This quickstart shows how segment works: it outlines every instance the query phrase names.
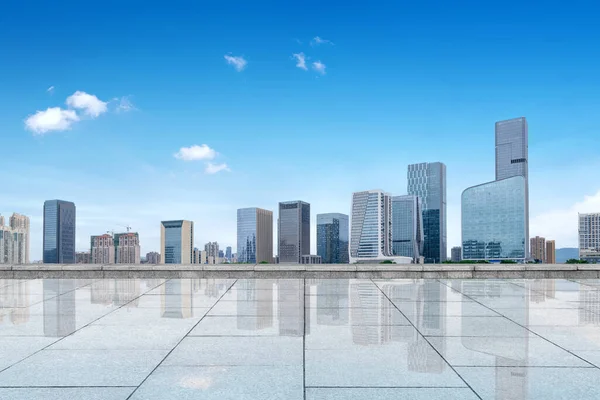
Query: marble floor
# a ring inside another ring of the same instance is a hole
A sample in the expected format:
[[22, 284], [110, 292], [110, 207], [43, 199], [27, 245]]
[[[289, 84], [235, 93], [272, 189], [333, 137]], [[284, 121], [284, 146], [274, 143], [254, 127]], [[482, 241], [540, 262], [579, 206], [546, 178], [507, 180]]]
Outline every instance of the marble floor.
[[191, 279], [14, 280], [0, 279], [0, 399], [293, 399], [320, 400], [397, 399], [431, 400], [476, 399], [600, 399], [600, 280], [355, 280], [343, 279], [301, 280]]

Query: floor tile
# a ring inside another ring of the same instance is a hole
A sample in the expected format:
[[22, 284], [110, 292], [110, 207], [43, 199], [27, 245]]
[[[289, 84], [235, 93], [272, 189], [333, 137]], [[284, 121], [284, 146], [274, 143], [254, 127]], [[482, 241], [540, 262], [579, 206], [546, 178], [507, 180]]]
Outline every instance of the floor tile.
[[401, 399], [404, 400], [478, 400], [478, 398], [472, 390], [468, 388], [307, 388], [306, 396], [306, 400], [395, 400]]
[[91, 388], [0, 388], [0, 398], [14, 400], [55, 400], [74, 399], [97, 400], [124, 400], [132, 393], [135, 387], [116, 388], [104, 387], [95, 387]]

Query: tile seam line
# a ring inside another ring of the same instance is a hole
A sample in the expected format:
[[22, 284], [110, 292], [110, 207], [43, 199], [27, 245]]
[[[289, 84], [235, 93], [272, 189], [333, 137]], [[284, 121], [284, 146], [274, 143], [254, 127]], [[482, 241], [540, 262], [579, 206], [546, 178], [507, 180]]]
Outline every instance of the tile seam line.
[[[461, 295], [467, 297], [484, 307], [492, 311], [497, 313], [511, 322], [517, 325], [538, 337], [572, 355], [595, 368], [600, 369], [599, 367], [589, 361], [586, 360], [580, 356], [557, 344], [545, 337], [531, 330], [527, 327], [515, 321], [503, 314], [495, 310], [463, 293], [457, 290]], [[450, 288], [447, 284], [438, 279], [437, 281], [447, 287]]]
[[[107, 313], [84, 325], [80, 328], [75, 330], [67, 335], [62, 337], [46, 346], [32, 353], [26, 357], [16, 362], [1, 370], [0, 369], [0, 374], [1, 374], [8, 369], [13, 367], [32, 357], [38, 353], [44, 351], [49, 347], [54, 345], [64, 339], [89, 326], [95, 322], [120, 309], [124, 307], [128, 304], [138, 299], [143, 296], [143, 294], [139, 295], [139, 296]], [[63, 294], [69, 293], [76, 290], [92, 285], [100, 279], [97, 279], [87, 285], [83, 285], [79, 287], [64, 293]], [[153, 290], [160, 286], [165, 284], [168, 281], [166, 281], [148, 290]], [[48, 299], [49, 300], [59, 296], [55, 296]]]
[[149, 378], [173, 352], [183, 341], [204, 319], [209, 312], [216, 306], [219, 302], [231, 289], [238, 281], [236, 278], [235, 280], [223, 293], [214, 303], [207, 311], [204, 316], [201, 317], [187, 332], [177, 343], [170, 351], [168, 351], [164, 358], [161, 360], [129, 395], [125, 400], [129, 400], [137, 391]]
[[442, 355], [430, 342], [412, 322], [406, 316], [387, 295], [371, 278], [370, 281], [394, 307], [399, 312], [400, 312], [403, 317], [408, 320], [412, 327], [416, 330], [420, 337], [422, 337], [427, 343], [444, 361], [448, 366], [464, 383], [475, 395], [478, 399], [483, 400], [483, 399], [471, 386], [456, 370]]

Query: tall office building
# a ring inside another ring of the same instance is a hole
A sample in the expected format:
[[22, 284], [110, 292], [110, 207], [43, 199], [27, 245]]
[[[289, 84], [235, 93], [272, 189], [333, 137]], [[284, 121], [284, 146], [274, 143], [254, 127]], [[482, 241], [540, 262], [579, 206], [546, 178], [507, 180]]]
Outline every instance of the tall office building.
[[317, 255], [321, 257], [321, 263], [328, 264], [335, 264], [340, 263], [347, 264], [349, 261], [349, 219], [348, 215], [337, 213], [317, 214]]
[[454, 262], [458, 262], [462, 261], [462, 247], [458, 246], [454, 247], [452, 247], [451, 252], [451, 261]]
[[207, 254], [207, 258], [213, 261], [209, 261], [210, 264], [215, 264], [219, 263], [219, 247], [218, 242], [209, 242], [204, 245], [204, 250]]
[[117, 264], [140, 264], [141, 260], [139, 237], [138, 232], [128, 232], [126, 233], [119, 233], [114, 235], [115, 256]]
[[412, 164], [408, 166], [407, 181], [408, 181], [407, 192], [410, 195], [417, 195], [421, 200], [423, 225], [424, 239], [423, 254], [425, 263], [439, 263], [446, 260], [447, 248], [446, 193], [446, 165], [440, 162], [424, 163]]
[[160, 253], [156, 252], [150, 252], [146, 254], [146, 263], [151, 264], [161, 264], [161, 257]]
[[91, 264], [115, 264], [115, 248], [113, 238], [110, 234], [105, 234], [97, 236], [91, 236]]
[[[257, 208], [244, 208], [237, 210], [237, 262], [248, 263], [273, 262], [273, 212], [268, 210]], [[231, 247], [227, 247], [227, 257], [230, 261], [232, 257], [231, 251]]]
[[526, 242], [526, 254], [529, 254], [529, 207], [528, 162], [528, 125], [525, 117], [520, 117], [512, 119], [496, 122], [495, 127], [495, 147], [496, 161], [495, 170], [496, 180], [499, 180], [516, 176], [523, 176], [525, 179], [525, 208], [526, 234], [525, 238]]
[[579, 214], [579, 259], [592, 263], [596, 263], [600, 262], [600, 213], [586, 213], [584, 214]]
[[392, 206], [390, 194], [378, 189], [353, 193], [352, 204], [350, 243], [350, 263], [363, 262], [377, 262], [385, 260], [393, 260], [400, 263], [412, 263], [412, 258], [397, 256], [393, 256], [392, 247]]
[[546, 257], [545, 253], [546, 247], [546, 242], [544, 237], [537, 236], [530, 239], [530, 246], [531, 258], [541, 263], [546, 263]]
[[44, 202], [43, 221], [43, 262], [52, 264], [59, 263], [64, 263], [66, 264], [75, 263], [76, 218], [76, 208], [74, 203], [61, 200], [49, 200]]
[[556, 252], [555, 241], [553, 240], [547, 240], [546, 243], [546, 263], [549, 264], [556, 264]]
[[526, 187], [525, 178], [521, 176], [516, 176], [510, 178], [494, 181], [469, 188], [463, 191], [461, 204], [462, 210], [462, 251], [464, 260], [500, 260], [504, 259], [524, 261], [527, 256], [528, 242], [527, 238], [525, 201], [526, 197]]
[[[19, 250], [16, 263], [21, 264], [29, 264], [30, 244], [30, 221], [29, 217], [17, 213], [13, 213], [9, 219], [10, 223], [10, 228], [18, 234], [22, 239], [22, 243], [18, 244]], [[0, 226], [4, 224], [2, 223]]]
[[[232, 261], [232, 248], [231, 246], [227, 246], [226, 248], [225, 257], [229, 263], [230, 262]], [[272, 243], [272, 240], [271, 241]]]
[[[310, 204], [302, 201], [279, 202], [278, 235], [278, 255], [280, 263], [300, 263], [302, 255], [310, 255]], [[239, 258], [239, 249], [238, 251], [238, 260]]]
[[161, 264], [192, 264], [193, 260], [193, 252], [194, 230], [193, 222], [185, 220], [174, 220], [170, 221], [161, 221], [161, 253], [162, 255]]
[[423, 253], [424, 240], [423, 223], [420, 198], [414, 195], [407, 195], [403, 196], [396, 196], [392, 197], [392, 251], [393, 255], [398, 256], [411, 257], [414, 263], [418, 263]]

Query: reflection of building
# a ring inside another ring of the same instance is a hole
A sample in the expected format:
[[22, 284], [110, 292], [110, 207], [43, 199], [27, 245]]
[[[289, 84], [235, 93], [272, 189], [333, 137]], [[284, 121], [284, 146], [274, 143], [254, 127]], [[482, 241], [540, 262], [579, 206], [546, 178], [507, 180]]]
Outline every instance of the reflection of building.
[[161, 256], [159, 253], [155, 252], [150, 252], [146, 254], [146, 263], [151, 264], [160, 264], [161, 262]]
[[526, 187], [526, 181], [521, 175], [509, 178], [491, 182], [472, 187], [465, 190], [462, 195], [462, 244], [463, 260], [497, 260], [501, 259], [524, 260], [527, 254]]
[[191, 264], [193, 259], [193, 251], [194, 231], [193, 222], [184, 220], [177, 220], [173, 221], [161, 221], [161, 253], [163, 256], [161, 260], [161, 264]]
[[317, 281], [316, 285], [317, 295], [316, 297], [317, 301], [317, 324], [322, 325], [343, 325], [348, 324], [349, 320], [349, 280], [345, 279], [328, 280], [322, 279]]
[[349, 255], [348, 251], [349, 239], [349, 226], [348, 215], [337, 213], [330, 213], [326, 214], [317, 214], [317, 254], [321, 257], [322, 263], [327, 264], [341, 263], [346, 264], [349, 262]]
[[43, 262], [52, 264], [61, 263], [71, 264], [75, 262], [76, 215], [76, 208], [74, 203], [60, 200], [49, 200], [44, 203], [43, 236]]
[[[256, 208], [245, 208], [237, 210], [237, 262], [248, 263], [258, 263], [264, 261], [271, 263], [273, 256], [273, 215], [272, 211]], [[226, 257], [230, 262], [232, 257], [231, 251], [231, 247], [227, 247]]]
[[579, 214], [579, 258], [592, 263], [596, 263], [600, 262], [600, 213], [588, 213], [586, 214]]
[[547, 240], [546, 243], [546, 263], [551, 264], [555, 264], [556, 262], [556, 254], [555, 241], [553, 240]]
[[114, 235], [115, 256], [117, 264], [140, 264], [141, 259], [140, 254], [140, 249], [139, 236], [137, 232], [128, 232], [126, 233], [118, 233]]
[[[29, 297], [30, 293], [29, 289], [30, 285], [30, 281], [19, 281], [8, 279], [0, 279], [0, 325], [4, 322], [9, 322], [15, 325], [19, 325], [28, 321], [30, 316]], [[4, 316], [8, 316], [8, 321], [4, 321]]]
[[105, 234], [97, 236], [91, 236], [91, 264], [115, 264], [115, 250], [113, 238], [110, 234]]
[[447, 236], [446, 231], [447, 227], [446, 216], [446, 165], [440, 162], [424, 163], [412, 164], [408, 166], [407, 179], [408, 180], [407, 191], [408, 195], [415, 195], [419, 197], [422, 203], [422, 215], [424, 238], [424, 243], [423, 254], [426, 263], [439, 263], [446, 260], [447, 248]]
[[304, 306], [304, 281], [299, 279], [292, 280], [281, 280], [277, 282], [278, 290], [278, 306], [279, 334], [282, 336], [302, 336], [309, 333], [305, 331], [305, 325], [307, 329], [310, 325], [308, 320], [310, 316], [310, 310]]
[[546, 256], [545, 252], [546, 248], [546, 242], [544, 237], [534, 236], [536, 237], [530, 238], [530, 245], [531, 257], [538, 262], [542, 263], [546, 263]]
[[392, 249], [392, 209], [391, 196], [381, 190], [370, 190], [353, 193], [350, 244], [350, 262], [375, 262], [385, 260], [393, 260], [400, 263], [411, 263], [413, 258], [393, 256]]
[[[278, 254], [280, 263], [300, 263], [301, 255], [310, 254], [310, 204], [302, 201], [279, 202], [278, 235]], [[238, 247], [238, 260], [240, 255]]]
[[452, 247], [451, 252], [451, 261], [454, 262], [460, 262], [462, 259], [462, 247], [458, 246], [454, 247]]
[[188, 318], [193, 317], [193, 301], [192, 282], [188, 279], [173, 279], [165, 282], [161, 287], [161, 316], [164, 318]]
[[52, 337], [60, 337], [68, 335], [72, 333], [76, 330], [76, 300], [75, 298], [76, 280], [57, 280], [47, 279], [43, 281], [43, 292], [44, 296], [43, 309], [43, 315], [44, 335]]
[[579, 287], [579, 300], [580, 304], [579, 313], [579, 325], [600, 325], [600, 291], [597, 287], [592, 287], [580, 284]]
[[392, 249], [393, 255], [398, 256], [411, 257], [415, 263], [418, 263], [423, 253], [423, 245], [424, 241], [423, 230], [423, 223], [421, 209], [421, 202], [420, 198], [414, 195], [407, 195], [403, 196], [396, 196], [392, 197]]
[[241, 280], [237, 285], [237, 314], [239, 318], [237, 320], [237, 328], [243, 330], [258, 330], [268, 328], [273, 325], [274, 312], [273, 295], [273, 283], [265, 280], [253, 280]]
[[126, 304], [126, 307], [137, 307], [139, 301], [138, 297], [140, 296], [140, 281], [137, 279], [102, 279], [95, 282], [90, 286], [91, 290], [91, 304], [98, 304], [122, 306]]

